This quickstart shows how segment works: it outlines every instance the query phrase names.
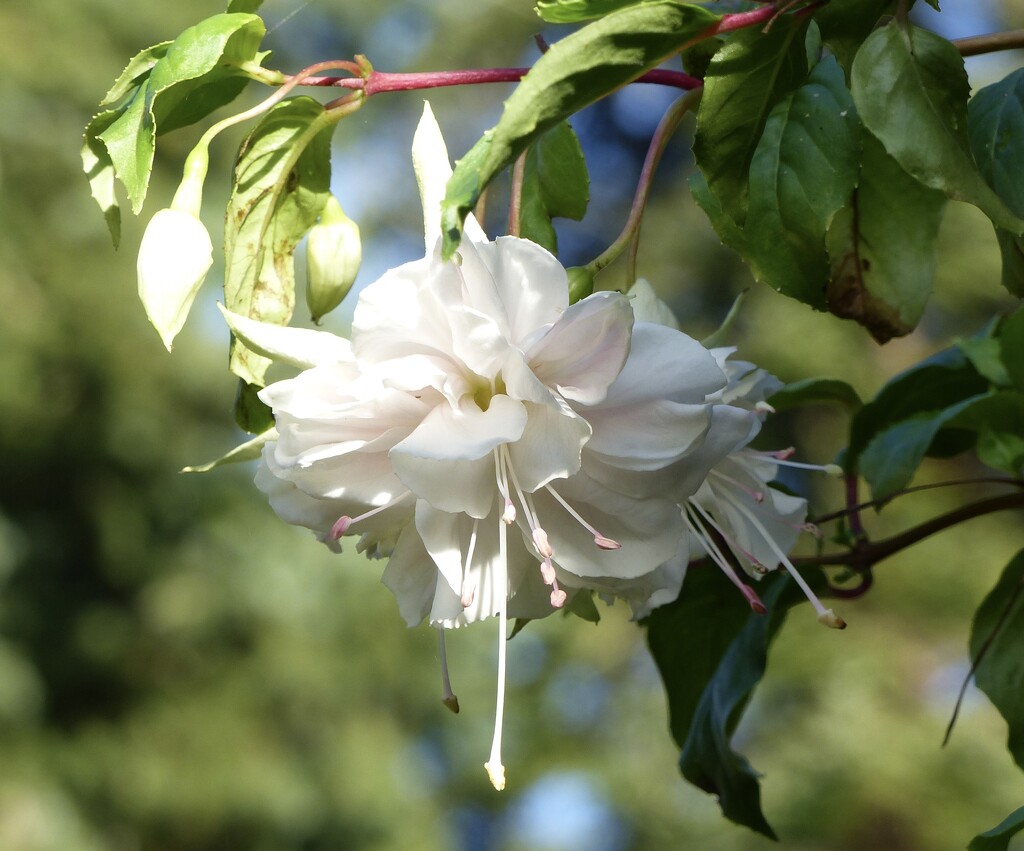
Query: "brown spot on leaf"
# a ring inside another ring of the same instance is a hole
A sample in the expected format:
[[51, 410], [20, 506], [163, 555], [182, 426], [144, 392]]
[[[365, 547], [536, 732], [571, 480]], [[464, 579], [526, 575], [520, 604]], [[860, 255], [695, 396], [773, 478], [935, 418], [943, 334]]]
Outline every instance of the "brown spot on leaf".
[[836, 259], [832, 266], [832, 276], [825, 293], [828, 311], [839, 317], [853, 320], [865, 327], [878, 343], [884, 343], [895, 337], [902, 336], [910, 332], [912, 327], [901, 320], [897, 310], [891, 305], [873, 295], [869, 290], [863, 274], [870, 269], [870, 262], [866, 259], [861, 260], [851, 251]]

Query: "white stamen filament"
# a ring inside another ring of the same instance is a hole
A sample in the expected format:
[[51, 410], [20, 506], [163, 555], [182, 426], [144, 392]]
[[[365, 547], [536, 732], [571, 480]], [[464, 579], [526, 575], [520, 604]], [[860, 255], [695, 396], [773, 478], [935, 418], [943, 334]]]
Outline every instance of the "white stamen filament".
[[581, 515], [573, 509], [569, 503], [563, 498], [549, 485], [545, 485], [545, 489], [562, 505], [571, 516], [594, 536], [595, 543], [599, 548], [609, 550], [616, 550], [621, 548], [621, 544], [610, 538], [601, 534], [596, 528], [583, 519]]
[[748, 495], [756, 502], [760, 504], [764, 501], [765, 495], [763, 491], [754, 490], [744, 484], [738, 480], [726, 474], [712, 468], [710, 475], [720, 479], [732, 485]]
[[458, 699], [454, 693], [451, 686], [446, 654], [446, 639], [444, 629], [439, 629], [439, 654], [443, 687], [442, 703], [454, 713], [458, 714], [460, 710]]
[[830, 608], [826, 608], [817, 596], [754, 514], [740, 502], [730, 496], [726, 495], [726, 499], [749, 520], [762, 536], [765, 542], [773, 551], [777, 557], [799, 586], [817, 612], [819, 622], [832, 628], [843, 629], [847, 626], [845, 621]]
[[508, 586], [507, 563], [507, 525], [500, 521], [498, 525], [499, 543], [499, 568], [497, 577], [499, 606], [498, 616], [499, 628], [497, 689], [495, 723], [491, 749], [489, 758], [484, 767], [494, 788], [501, 792], [505, 786], [505, 770], [501, 758], [501, 747], [505, 686], [507, 642], [507, 602]]
[[787, 460], [794, 451], [790, 449], [777, 452], [773, 452], [763, 453], [772, 458], [773, 462], [781, 466], [792, 468], [821, 472], [831, 477], [841, 477], [844, 473], [842, 467], [836, 464], [818, 465], [807, 463]]
[[770, 572], [768, 568], [760, 562], [756, 556], [738, 544], [702, 505], [693, 499], [689, 504], [698, 511], [705, 522], [721, 535], [731, 549], [749, 562], [751, 567], [761, 575]]
[[478, 536], [478, 527], [479, 521], [474, 518], [474, 520], [466, 555], [463, 576], [463, 584], [460, 601], [463, 608], [468, 608], [472, 603], [475, 596], [475, 588], [470, 586], [470, 570]]
[[509, 493], [508, 485], [504, 468], [504, 454], [498, 451], [494, 452], [496, 482], [499, 492], [503, 498], [504, 504], [502, 520], [506, 525], [510, 525], [515, 522], [516, 516], [516, 510]]
[[375, 515], [395, 506], [407, 497], [411, 495], [411, 491], [407, 490], [387, 503], [364, 513], [354, 518], [344, 515], [335, 522], [331, 529], [330, 536], [333, 540], [337, 540], [346, 534], [352, 525]]

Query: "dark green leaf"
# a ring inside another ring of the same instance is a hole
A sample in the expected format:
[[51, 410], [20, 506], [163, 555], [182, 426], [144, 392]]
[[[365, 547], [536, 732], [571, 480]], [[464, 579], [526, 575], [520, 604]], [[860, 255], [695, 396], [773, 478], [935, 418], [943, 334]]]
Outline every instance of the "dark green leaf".
[[975, 671], [975, 683], [986, 694], [1008, 723], [1009, 731], [1008, 748], [1016, 763], [1024, 769], [1024, 560], [1024, 551], [1020, 551], [1009, 563], [995, 586], [982, 602], [975, 615], [970, 638], [970, 650], [973, 660], [981, 656]]
[[1024, 828], [1024, 807], [1020, 807], [1012, 813], [997, 826], [975, 837], [968, 846], [968, 851], [1007, 851], [1011, 839]]
[[682, 65], [686, 72], [692, 76], [701, 79], [705, 77], [709, 65], [714, 55], [725, 42], [725, 38], [720, 37], [702, 39], [684, 50], [681, 55]]
[[822, 38], [845, 69], [849, 70], [857, 50], [861, 44], [873, 30], [881, 16], [888, 11], [894, 4], [893, 0], [831, 0], [814, 14], [814, 20], [818, 25]]
[[975, 204], [998, 225], [1020, 234], [1024, 224], [987, 184], [975, 164], [968, 141], [967, 118], [968, 81], [959, 52], [951, 43], [934, 33], [915, 27], [904, 28], [895, 21], [871, 34], [857, 53], [851, 73], [851, 87], [860, 117], [867, 129], [882, 142], [887, 152], [916, 180], [953, 198]]
[[255, 385], [249, 384], [243, 379], [239, 379], [236, 394], [234, 410], [236, 424], [245, 431], [252, 434], [260, 435], [274, 427], [275, 423], [271, 409], [256, 396], [262, 387]]
[[120, 210], [115, 192], [115, 171], [107, 149], [98, 136], [119, 116], [118, 110], [107, 110], [96, 115], [86, 127], [81, 154], [83, 168], [89, 182], [91, 193], [103, 213], [115, 248], [119, 246], [121, 231]]
[[864, 132], [859, 184], [849, 204], [836, 214], [827, 237], [831, 274], [827, 295], [828, 309], [836, 315], [854, 320], [866, 327], [879, 342], [908, 333], [918, 322], [931, 292], [937, 260], [936, 240], [945, 204], [944, 195], [919, 183], [907, 174], [874, 137]]
[[123, 99], [132, 89], [141, 84], [148, 76], [157, 62], [165, 56], [168, 48], [172, 42], [166, 41], [153, 46], [142, 51], [132, 58], [124, 70], [104, 97], [100, 105], [105, 106], [114, 105]]
[[584, 620], [595, 624], [599, 623], [601, 617], [599, 612], [593, 599], [593, 592], [587, 589], [582, 589], [574, 595], [566, 609], [567, 614], [571, 613]]
[[[295, 285], [293, 254], [296, 246], [317, 219], [329, 195], [331, 124], [320, 103], [308, 97], [289, 99], [275, 106], [245, 140], [236, 165], [233, 192], [227, 207], [225, 233], [225, 302], [228, 309], [243, 316], [283, 326], [289, 321], [294, 307]], [[269, 359], [254, 353], [233, 338], [230, 369], [251, 385], [262, 385]]]
[[265, 31], [264, 23], [257, 16], [242, 14], [220, 14], [212, 17], [186, 30], [166, 48], [166, 54], [158, 59], [147, 76], [144, 71], [135, 77], [141, 81], [119, 117], [100, 134], [119, 178], [125, 186], [134, 212], [140, 211], [147, 192], [154, 151], [156, 134], [193, 122], [234, 98], [245, 85], [246, 79], [240, 75], [233, 63], [253, 60]]
[[959, 415], [982, 397], [971, 397], [940, 411], [921, 414], [904, 419], [875, 434], [859, 456], [859, 471], [870, 485], [874, 499], [885, 499], [908, 485], [936, 437], [943, 428], [953, 423]]
[[1010, 386], [1012, 382], [1009, 374], [1003, 362], [1001, 342], [998, 338], [988, 335], [957, 339], [956, 344], [964, 353], [978, 372], [993, 384], [999, 386]]
[[550, 23], [572, 23], [597, 18], [624, 7], [636, 4], [644, 0], [538, 0], [535, 11], [542, 19]]
[[743, 30], [732, 36], [714, 56], [707, 70], [704, 89], [697, 117], [697, 126], [693, 149], [697, 164], [711, 192], [718, 200], [724, 212], [740, 226], [746, 219], [748, 197], [747, 180], [750, 166], [770, 113], [779, 101], [805, 80], [808, 71], [804, 43], [807, 19], [787, 18], [782, 20], [766, 34], [757, 29]]
[[811, 404], [836, 404], [846, 409], [851, 413], [855, 413], [863, 404], [859, 396], [852, 386], [838, 379], [812, 378], [788, 384], [770, 397], [768, 402], [777, 411], [782, 411]]
[[1018, 390], [1024, 391], [1024, 308], [1020, 308], [1002, 322], [999, 328], [999, 337], [1002, 360], [1013, 383]]
[[[760, 792], [754, 770], [744, 758], [731, 749], [730, 741], [752, 692], [764, 674], [768, 648], [791, 607], [804, 599], [797, 586], [786, 577], [774, 576], [761, 582], [761, 597], [769, 611], [767, 615], [752, 614], [730, 584], [713, 568], [694, 568], [687, 575], [684, 592], [675, 603], [656, 609], [648, 619], [648, 642], [667, 689], [672, 734], [682, 749], [680, 767], [685, 777], [700, 788], [717, 795], [725, 816], [769, 837], [776, 838], [760, 809]], [[821, 583], [821, 574], [809, 573], [811, 584]]]
[[989, 383], [982, 377], [959, 349], [950, 347], [891, 379], [871, 402], [864, 405], [852, 420], [846, 465], [848, 470], [857, 470], [858, 456], [876, 434], [893, 425], [921, 414], [937, 413], [970, 397], [986, 393]]
[[557, 216], [580, 220], [585, 215], [589, 197], [589, 178], [583, 153], [576, 135], [566, 121], [547, 131], [527, 153], [519, 225], [520, 236], [538, 243], [553, 253], [557, 252], [557, 240], [551, 220]]
[[557, 42], [540, 58], [507, 101], [498, 124], [482, 138], [456, 166], [442, 207], [443, 255], [451, 258], [461, 238], [462, 223], [489, 182], [542, 134], [577, 111], [642, 75], [717, 21], [719, 17], [701, 7], [660, 0], [620, 9]]
[[[968, 110], [968, 128], [971, 147], [981, 173], [999, 196], [1016, 215], [1024, 217], [1024, 69], [1018, 69], [1002, 80], [978, 91], [970, 102]], [[1024, 242], [1005, 230], [997, 227], [997, 235], [1003, 258], [1003, 282], [1007, 289], [1019, 296], [1024, 295]]]
[[969, 430], [978, 433], [977, 454], [983, 463], [1016, 476], [1022, 475], [1024, 466], [1024, 394], [1012, 391], [994, 393], [975, 402], [950, 421], [950, 427]]

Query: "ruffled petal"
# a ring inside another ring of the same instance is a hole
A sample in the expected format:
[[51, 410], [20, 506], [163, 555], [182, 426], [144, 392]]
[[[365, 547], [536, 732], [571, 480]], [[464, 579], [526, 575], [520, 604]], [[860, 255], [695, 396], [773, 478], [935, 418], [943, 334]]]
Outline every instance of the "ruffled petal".
[[618, 293], [597, 293], [570, 306], [539, 341], [533, 344], [526, 355], [535, 374], [543, 383], [557, 388], [565, 398], [583, 405], [594, 405], [605, 399], [609, 388], [621, 371], [630, 351], [630, 334], [633, 324], [633, 315], [627, 298]]
[[520, 439], [508, 447], [513, 468], [520, 484], [525, 491], [531, 492], [553, 480], [566, 478], [576, 473], [581, 467], [581, 452], [591, 434], [591, 429], [586, 420], [573, 412], [566, 403], [555, 399], [551, 404], [543, 405], [525, 403], [525, 408], [528, 413], [527, 424]]
[[258, 321], [237, 314], [218, 304], [220, 310], [233, 334], [250, 349], [259, 354], [281, 363], [285, 363], [304, 369], [324, 364], [352, 361], [353, 357], [349, 340], [328, 332], [282, 326]]

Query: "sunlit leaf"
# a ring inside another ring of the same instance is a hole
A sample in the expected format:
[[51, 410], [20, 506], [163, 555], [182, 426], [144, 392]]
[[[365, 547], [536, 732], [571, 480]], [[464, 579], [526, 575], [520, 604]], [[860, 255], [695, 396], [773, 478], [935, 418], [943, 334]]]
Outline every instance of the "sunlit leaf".
[[245, 442], [234, 448], [224, 455], [217, 459], [203, 464], [185, 467], [180, 471], [184, 473], [201, 472], [207, 472], [218, 467], [257, 459], [261, 456], [263, 447], [268, 441], [277, 439], [277, 431], [273, 427]]
[[527, 153], [519, 225], [520, 236], [538, 243], [554, 253], [557, 251], [557, 240], [551, 219], [558, 217], [570, 218], [578, 221], [585, 215], [589, 197], [589, 178], [583, 153], [576, 135], [566, 121], [547, 131]]
[[141, 51], [132, 58], [124, 70], [101, 101], [101, 106], [111, 106], [116, 104], [120, 101], [135, 87], [141, 84], [148, 76], [159, 60], [163, 58], [172, 42], [166, 41]]
[[121, 114], [116, 110], [107, 110], [96, 115], [86, 127], [81, 154], [83, 169], [89, 182], [91, 194], [103, 213], [114, 247], [119, 247], [121, 231], [120, 209], [115, 192], [115, 169], [108, 151], [99, 136]]
[[[235, 169], [234, 190], [228, 204], [225, 232], [225, 304], [229, 310], [244, 317], [278, 325], [287, 325], [295, 305], [294, 249], [317, 219], [329, 195], [331, 124], [325, 123], [323, 105], [309, 97], [287, 99], [270, 111], [243, 144]], [[269, 361], [233, 339], [230, 369], [249, 384], [262, 385]]]
[[720, 18], [702, 7], [660, 0], [620, 9], [557, 42], [540, 58], [506, 102], [499, 123], [480, 140], [456, 166], [448, 187], [442, 211], [443, 255], [451, 258], [461, 238], [463, 221], [476, 204], [489, 182], [543, 133], [577, 111], [642, 75], [681, 48]]
[[903, 27], [895, 21], [871, 34], [857, 53], [851, 72], [851, 88], [862, 122], [906, 172], [924, 185], [941, 191], [950, 197], [976, 205], [997, 224], [1019, 234], [1024, 228], [1024, 222], [1015, 215], [984, 180], [971, 154], [967, 131], [967, 104], [969, 85], [961, 57], [955, 46], [938, 35], [917, 27]]
[[572, 23], [597, 18], [624, 7], [638, 4], [645, 0], [538, 0], [535, 10], [542, 19], [550, 23]]

